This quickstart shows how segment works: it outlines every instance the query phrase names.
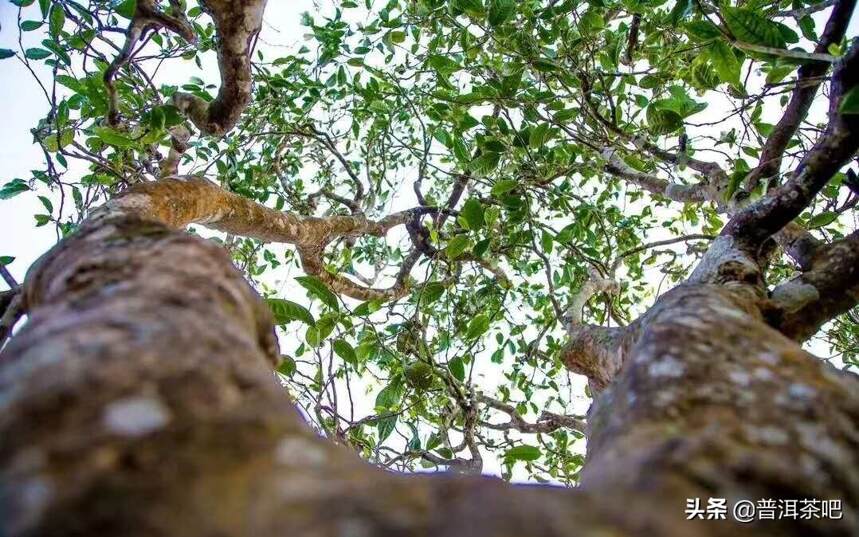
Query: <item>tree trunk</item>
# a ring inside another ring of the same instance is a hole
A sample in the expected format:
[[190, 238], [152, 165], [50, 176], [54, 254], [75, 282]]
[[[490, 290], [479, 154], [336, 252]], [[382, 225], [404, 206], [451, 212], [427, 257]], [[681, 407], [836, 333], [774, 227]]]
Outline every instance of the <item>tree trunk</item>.
[[[859, 491], [859, 386], [767, 325], [765, 301], [743, 285], [685, 284], [672, 290], [626, 332], [618, 348], [619, 373], [597, 398], [589, 416], [588, 458], [579, 490], [507, 485], [495, 479], [446, 475], [397, 475], [369, 466], [348, 450], [313, 435], [271, 373], [279, 355], [268, 310], [217, 245], [131, 214], [105, 212], [43, 257], [29, 273], [24, 289], [30, 320], [0, 356], [0, 535], [368, 536], [637, 535], [692, 536], [741, 535], [856, 535]], [[842, 499], [842, 520], [780, 520], [740, 524], [732, 520], [686, 521], [686, 498], [726, 498], [729, 506], [742, 499]]]

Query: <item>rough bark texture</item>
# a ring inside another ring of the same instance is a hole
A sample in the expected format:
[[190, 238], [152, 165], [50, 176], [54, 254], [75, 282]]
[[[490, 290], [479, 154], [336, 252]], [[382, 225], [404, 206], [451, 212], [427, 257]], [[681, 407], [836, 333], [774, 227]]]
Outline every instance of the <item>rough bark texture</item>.
[[179, 92], [174, 95], [173, 103], [182, 110], [203, 134], [214, 136], [222, 136], [234, 126], [252, 98], [251, 54], [255, 40], [261, 28], [266, 0], [201, 0], [201, 6], [212, 18], [216, 27], [218, 62], [221, 79], [221, 85], [217, 96], [210, 103], [195, 95]]
[[308, 273], [317, 276], [335, 291], [362, 300], [387, 300], [399, 298], [408, 292], [408, 273], [403, 273], [390, 288], [381, 289], [365, 286], [326, 270], [322, 258], [324, 248], [334, 239], [371, 235], [383, 236], [393, 227], [404, 224], [430, 210], [425, 208], [394, 213], [376, 221], [362, 215], [332, 216], [323, 218], [299, 216], [288, 212], [277, 211], [238, 195], [226, 191], [204, 179], [186, 176], [162, 179], [156, 182], [139, 184], [107, 203], [108, 209], [115, 212], [136, 215], [141, 218], [161, 222], [175, 229], [180, 229], [195, 223], [231, 234], [258, 239], [262, 241], [288, 243], [297, 246], [304, 270]]
[[[0, 534], [12, 536], [93, 535], [318, 535], [537, 536], [605, 535], [851, 535], [857, 527], [856, 509], [859, 504], [859, 386], [766, 325], [760, 311], [761, 297], [743, 285], [686, 284], [666, 294], [627, 334], [616, 379], [597, 400], [589, 416], [589, 455], [580, 490], [509, 486], [488, 478], [394, 475], [369, 466], [347, 450], [315, 437], [270, 374], [278, 355], [268, 312], [220, 248], [203, 240], [121, 211], [113, 206], [46, 255], [29, 273], [24, 289], [31, 310], [29, 322], [0, 355]], [[747, 525], [726, 521], [685, 521], [686, 497], [843, 499], [845, 516], [841, 521], [765, 521]]]

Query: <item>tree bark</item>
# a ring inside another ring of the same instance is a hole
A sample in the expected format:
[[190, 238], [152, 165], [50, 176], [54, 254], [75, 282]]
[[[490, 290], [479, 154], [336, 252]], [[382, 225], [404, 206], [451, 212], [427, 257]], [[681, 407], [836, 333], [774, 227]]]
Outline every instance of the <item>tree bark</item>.
[[[30, 319], [0, 356], [0, 536], [121, 535], [387, 536], [616, 535], [712, 536], [731, 535], [853, 535], [859, 525], [859, 388], [855, 379], [810, 356], [766, 323], [766, 300], [747, 285], [684, 284], [665, 294], [651, 310], [626, 330], [617, 347], [620, 370], [597, 399], [589, 415], [588, 457], [579, 490], [513, 486], [488, 478], [445, 475], [395, 475], [370, 466], [346, 449], [314, 436], [271, 373], [279, 355], [268, 310], [218, 246], [145, 217], [127, 203], [111, 205], [43, 257], [31, 270], [23, 286]], [[685, 499], [841, 499], [845, 516], [840, 520], [734, 522], [685, 520]]]

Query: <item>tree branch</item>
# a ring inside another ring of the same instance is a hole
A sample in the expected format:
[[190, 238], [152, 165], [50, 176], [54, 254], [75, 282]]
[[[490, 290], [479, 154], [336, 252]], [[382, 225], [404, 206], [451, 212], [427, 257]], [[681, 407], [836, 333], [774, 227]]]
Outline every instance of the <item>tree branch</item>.
[[729, 235], [743, 242], [752, 250], [759, 248], [763, 243], [799, 215], [840, 168], [853, 157], [859, 145], [859, 114], [840, 114], [838, 109], [843, 96], [852, 88], [859, 86], [859, 40], [855, 40], [845, 57], [840, 61], [833, 77], [830, 101], [829, 124], [821, 137], [800, 163], [792, 179], [770, 192], [762, 199], [738, 211], [722, 231], [722, 235]]
[[626, 331], [622, 328], [583, 324], [583, 310], [586, 303], [596, 294], [602, 292], [616, 292], [619, 286], [614, 280], [602, 277], [595, 270], [591, 270], [589, 276], [580, 289], [572, 298], [565, 320], [567, 327], [568, 341], [561, 351], [561, 360], [569, 370], [587, 376], [592, 394], [598, 393], [608, 385], [620, 369], [622, 361], [618, 351]]
[[617, 151], [612, 148], [605, 148], [602, 155], [606, 162], [604, 171], [632, 183], [649, 192], [663, 196], [671, 200], [681, 202], [702, 202], [707, 200], [707, 193], [702, 185], [680, 185], [636, 170], [628, 165], [617, 155]]
[[816, 333], [825, 322], [852, 309], [859, 301], [859, 231], [855, 231], [846, 237], [831, 244], [819, 247], [813, 258], [810, 269], [796, 277], [776, 287], [772, 293], [772, 299], [782, 315], [775, 324], [781, 332], [795, 340], [804, 341]]
[[144, 33], [149, 29], [166, 28], [181, 36], [190, 43], [197, 43], [196, 35], [192, 26], [185, 16], [180, 0], [170, 0], [172, 13], [168, 14], [161, 11], [156, 0], [137, 0], [135, 7], [135, 12], [126, 31], [126, 40], [121, 50], [105, 71], [103, 78], [108, 96], [108, 109], [107, 120], [109, 125], [114, 126], [119, 125], [120, 121], [118, 98], [113, 81], [118, 71], [131, 60], [135, 47]]
[[201, 6], [214, 20], [217, 36], [217, 52], [221, 83], [219, 91], [215, 99], [209, 103], [196, 95], [180, 92], [174, 93], [173, 104], [188, 117], [203, 134], [218, 137], [222, 136], [234, 126], [251, 99], [252, 91], [251, 53], [254, 41], [261, 28], [263, 15], [267, 0], [201, 0]]
[[343, 276], [332, 274], [325, 270], [322, 257], [325, 246], [335, 239], [364, 236], [383, 236], [390, 230], [424, 214], [434, 213], [436, 209], [429, 207], [421, 207], [391, 214], [379, 220], [371, 220], [362, 215], [320, 217], [305, 217], [275, 210], [238, 195], [228, 192], [205, 180], [197, 177], [173, 178], [138, 184], [106, 203], [100, 211], [104, 214], [121, 213], [159, 222], [178, 230], [194, 223], [231, 234], [257, 239], [266, 242], [280, 242], [297, 246], [305, 271], [320, 278], [336, 291], [361, 300], [398, 298], [408, 291], [406, 278], [407, 274], [402, 274], [391, 288], [381, 289], [366, 287]]
[[562, 415], [543, 410], [536, 423], [529, 422], [520, 415], [513, 406], [481, 393], [477, 399], [488, 407], [504, 413], [510, 416], [510, 422], [499, 424], [494, 424], [485, 421], [480, 424], [491, 429], [504, 431], [513, 430], [528, 434], [539, 433], [549, 433], [561, 428], [567, 428], [584, 433], [586, 429], [585, 420], [579, 416]]
[[[757, 167], [750, 172], [745, 179], [745, 188], [750, 191], [756, 187], [760, 179], [773, 177], [778, 174], [785, 149], [806, 116], [822, 81], [822, 77], [829, 68], [829, 63], [820, 61], [802, 64], [799, 68], [795, 86], [782, 116], [765, 143]], [[843, 38], [857, 0], [838, 0], [835, 4], [820, 40], [815, 48], [815, 53], [825, 53], [832, 44], [839, 44]]]

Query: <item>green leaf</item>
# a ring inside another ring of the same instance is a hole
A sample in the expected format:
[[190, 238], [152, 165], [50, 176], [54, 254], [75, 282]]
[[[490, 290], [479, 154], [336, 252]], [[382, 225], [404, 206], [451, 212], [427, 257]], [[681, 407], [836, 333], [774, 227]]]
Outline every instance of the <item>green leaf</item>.
[[859, 86], [857, 86], [848, 91], [842, 98], [839, 107], [839, 114], [859, 114]]
[[596, 9], [590, 8], [581, 16], [579, 24], [579, 31], [584, 35], [596, 33], [605, 28], [605, 21], [602, 15]]
[[547, 137], [549, 130], [549, 124], [545, 123], [541, 123], [532, 129], [529, 136], [529, 146], [533, 149], [538, 149], [547, 141]]
[[8, 266], [9, 265], [15, 260], [15, 256], [0, 256], [0, 265]]
[[427, 64], [443, 76], [447, 76], [457, 71], [461, 68], [457, 62], [445, 56], [437, 55], [431, 55], [427, 60]]
[[498, 197], [514, 189], [518, 186], [518, 181], [514, 180], [500, 180], [495, 183], [492, 188], [491, 192], [494, 197]]
[[529, 445], [525, 444], [526, 445], [520, 445], [509, 449], [505, 454], [505, 458], [511, 460], [533, 461], [538, 459], [541, 455], [541, 451], [539, 447]]
[[541, 238], [541, 244], [542, 250], [546, 253], [551, 253], [553, 249], [553, 244], [554, 242], [552, 237], [547, 231], [542, 231]]
[[473, 231], [477, 231], [481, 229], [484, 223], [484, 211], [480, 201], [476, 198], [469, 198], [463, 206], [460, 212], [461, 215], [467, 224], [469, 229]]
[[808, 227], [812, 229], [822, 227], [827, 225], [835, 221], [838, 217], [839, 213], [832, 211], [827, 211], [818, 214], [811, 218], [808, 222]]
[[469, 169], [483, 175], [490, 173], [496, 169], [500, 161], [501, 153], [491, 152], [487, 152], [469, 162]]
[[22, 21], [20, 25], [21, 30], [26, 32], [33, 31], [41, 27], [43, 23], [40, 21], [30, 20]]
[[724, 19], [731, 33], [739, 41], [751, 44], [783, 49], [787, 45], [779, 23], [773, 22], [761, 14], [746, 8], [725, 6], [721, 10]]
[[133, 17], [136, 10], [136, 0], [122, 0], [115, 8], [116, 13], [120, 15], [125, 18], [130, 19]]
[[51, 6], [49, 17], [49, 33], [56, 38], [60, 33], [65, 23], [66, 17], [61, 4], [56, 3]]
[[23, 192], [30, 190], [30, 188], [26, 182], [20, 178], [16, 178], [4, 185], [0, 190], [0, 199], [9, 199]]
[[311, 346], [316, 347], [320, 346], [323, 341], [331, 334], [336, 323], [335, 318], [328, 316], [324, 316], [314, 325], [308, 327], [305, 333], [305, 339]]
[[8, 49], [0, 48], [0, 60], [10, 58], [15, 56], [15, 52], [12, 50]]
[[675, 113], [682, 118], [686, 118], [699, 112], [706, 108], [707, 104], [698, 102], [691, 98], [682, 86], [671, 86], [670, 91], [671, 97], [652, 101], [649, 106], [657, 109], [670, 111]]
[[378, 433], [379, 437], [379, 443], [383, 442], [394, 430], [398, 419], [398, 415], [392, 415], [384, 418], [378, 421], [377, 426]]
[[406, 38], [405, 32], [401, 31], [392, 31], [389, 35], [392, 43], [399, 44], [404, 42]]
[[490, 26], [494, 28], [501, 25], [511, 18], [515, 11], [516, 4], [515, 0], [488, 0], [488, 13], [487, 20]]
[[339, 302], [337, 296], [317, 277], [310, 275], [295, 277], [297, 282], [309, 292], [313, 296], [317, 297], [325, 304], [334, 310], [339, 310]]
[[296, 369], [296, 363], [294, 359], [289, 356], [285, 355], [281, 355], [281, 362], [276, 371], [282, 375], [290, 377], [295, 373]]
[[51, 52], [47, 50], [39, 48], [28, 48], [25, 52], [25, 57], [29, 59], [35, 60], [39, 60], [44, 59], [50, 56]]
[[777, 65], [772, 67], [767, 74], [766, 79], [766, 84], [775, 84], [780, 82], [796, 69], [796, 65]]
[[53, 207], [52, 203], [47, 197], [40, 195], [36, 197], [40, 200], [40, 201], [48, 213], [52, 213], [53, 211]]
[[449, 240], [445, 250], [447, 257], [452, 260], [456, 259], [464, 253], [470, 245], [471, 241], [466, 235], [456, 235]]
[[741, 65], [733, 51], [724, 41], [719, 40], [714, 42], [707, 48], [707, 54], [714, 68], [722, 81], [730, 84], [740, 90], [742, 86], [740, 81]]
[[357, 365], [358, 359], [355, 351], [351, 344], [343, 339], [336, 339], [332, 345], [334, 352], [345, 361], [353, 365]]
[[123, 148], [129, 148], [135, 146], [135, 141], [121, 133], [109, 127], [95, 127], [92, 132], [107, 144]]
[[427, 305], [431, 304], [440, 298], [446, 290], [446, 286], [441, 282], [430, 282], [424, 286], [420, 292], [420, 300], [423, 305]]
[[669, 20], [672, 26], [676, 26], [687, 17], [692, 10], [692, 0], [677, 0], [669, 15]]
[[488, 316], [484, 314], [479, 314], [470, 321], [465, 336], [467, 340], [475, 340], [484, 334], [489, 328], [490, 324], [490, 320]]
[[402, 393], [402, 386], [398, 383], [390, 383], [381, 390], [377, 395], [375, 401], [375, 409], [378, 411], [390, 410], [395, 408], [401, 399]]
[[70, 129], [65, 129], [58, 138], [56, 133], [48, 135], [43, 141], [47, 151], [52, 153], [59, 151], [59, 149], [71, 144], [74, 139], [74, 131]]
[[465, 377], [465, 369], [464, 364], [462, 358], [457, 356], [448, 362], [448, 368], [453, 376], [460, 381], [464, 381]]
[[721, 34], [717, 26], [706, 20], [695, 20], [688, 22], [685, 26], [687, 35], [694, 40], [701, 42], [720, 37]]
[[660, 109], [649, 105], [646, 112], [647, 121], [650, 128], [657, 134], [669, 134], [683, 128], [683, 120], [678, 114], [672, 111]]
[[285, 299], [273, 298], [268, 298], [266, 301], [270, 308], [275, 319], [275, 324], [280, 325], [284, 325], [296, 320], [311, 325], [315, 325], [315, 320], [312, 314], [303, 306], [294, 302]]
[[798, 21], [798, 25], [804, 37], [809, 40], [814, 42], [818, 41], [818, 37], [815, 29], [815, 25], [814, 21], [810, 15], [805, 15]]
[[359, 316], [366, 316], [371, 314], [379, 310], [381, 306], [379, 302], [375, 300], [371, 300], [362, 303], [353, 310], [353, 314]]
[[725, 201], [730, 201], [739, 188], [739, 187], [743, 180], [746, 176], [748, 172], [745, 170], [738, 170], [740, 169], [734, 171], [731, 175], [727, 186], [724, 193]]

